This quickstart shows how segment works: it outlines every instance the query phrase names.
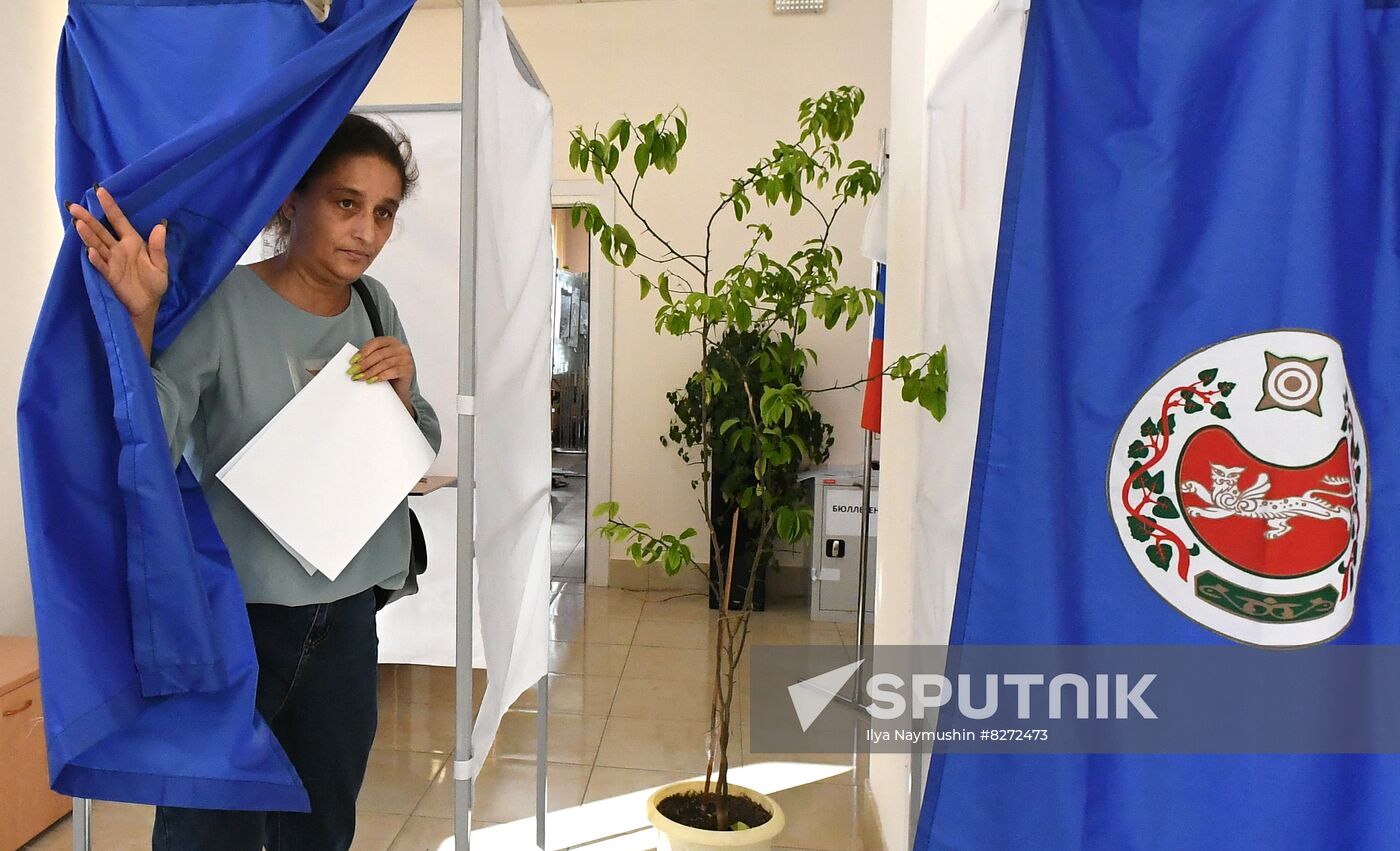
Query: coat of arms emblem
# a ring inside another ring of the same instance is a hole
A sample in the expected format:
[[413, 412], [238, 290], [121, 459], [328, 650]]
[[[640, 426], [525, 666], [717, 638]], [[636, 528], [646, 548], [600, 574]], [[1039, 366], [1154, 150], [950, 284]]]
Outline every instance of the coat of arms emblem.
[[1137, 402], [1118, 433], [1109, 466], [1108, 500], [1120, 537], [1138, 573], [1173, 607], [1199, 624], [1242, 643], [1272, 647], [1299, 647], [1331, 640], [1347, 626], [1353, 612], [1366, 528], [1369, 481], [1365, 436], [1349, 384], [1340, 344], [1329, 336], [1306, 330], [1277, 330], [1232, 338], [1192, 354], [1167, 371]]

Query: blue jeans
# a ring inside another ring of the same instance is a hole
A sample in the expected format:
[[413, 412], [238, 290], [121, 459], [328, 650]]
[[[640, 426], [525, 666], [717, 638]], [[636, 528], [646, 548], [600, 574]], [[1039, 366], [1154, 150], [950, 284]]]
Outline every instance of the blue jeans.
[[268, 851], [347, 851], [355, 833], [356, 803], [377, 725], [377, 639], [373, 588], [336, 602], [294, 607], [251, 603], [248, 610], [259, 665], [256, 704], [304, 783], [312, 805], [309, 813], [259, 812], [158, 807], [153, 830], [153, 851], [260, 851], [265, 845]]

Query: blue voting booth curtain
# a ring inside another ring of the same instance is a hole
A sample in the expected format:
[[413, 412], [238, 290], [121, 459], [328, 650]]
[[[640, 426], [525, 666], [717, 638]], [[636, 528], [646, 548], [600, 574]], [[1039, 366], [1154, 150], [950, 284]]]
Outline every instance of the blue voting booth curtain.
[[[1315, 643], [1400, 644], [1400, 427], [1400, 129], [1400, 7], [1381, 0], [1037, 0], [1031, 5], [1006, 185], [977, 450], [952, 633], [954, 644], [1257, 644], [1274, 654]], [[1385, 755], [934, 755], [914, 846], [919, 849], [1109, 849], [1384, 848], [1400, 844], [1400, 757]], [[1281, 528], [1239, 513], [1234, 497], [1292, 497], [1313, 489], [1314, 516], [1293, 515]]]
[[[56, 790], [73, 796], [191, 807], [306, 811], [308, 799], [291, 765], [254, 707], [257, 668], [244, 600], [224, 546], [188, 465], [173, 470], [150, 371], [127, 313], [90, 263], [65, 211], [65, 233], [24, 370], [19, 405], [20, 470], [38, 633], [51, 781]], [[57, 200], [77, 201], [102, 217], [91, 186], [98, 181], [111, 191], [141, 235], [168, 217], [171, 285], [157, 318], [156, 349], [165, 348], [241, 256], [353, 105], [392, 44], [413, 0], [335, 0], [330, 18], [318, 24], [301, 0], [71, 0], [57, 64]]]

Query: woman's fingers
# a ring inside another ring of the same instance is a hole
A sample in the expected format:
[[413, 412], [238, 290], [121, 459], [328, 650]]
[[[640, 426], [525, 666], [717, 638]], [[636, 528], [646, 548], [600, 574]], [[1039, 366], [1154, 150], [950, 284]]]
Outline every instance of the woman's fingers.
[[106, 213], [108, 220], [112, 225], [118, 240], [125, 239], [129, 237], [141, 238], [124, 214], [112, 195], [105, 188], [98, 186], [95, 192], [97, 198]]
[[361, 379], [368, 383], [386, 383], [393, 380], [412, 377], [411, 370], [401, 367], [390, 367], [374, 375]]
[[404, 377], [412, 373], [413, 361], [411, 354], [405, 348], [391, 356], [378, 358], [373, 362], [366, 365], [362, 363], [351, 365], [351, 375], [356, 380], [367, 380], [371, 379], [384, 380], [389, 378]]
[[368, 342], [351, 360], [351, 367], [364, 371], [374, 367], [388, 359], [411, 354], [408, 347], [396, 338], [390, 337], [378, 337]]
[[352, 364], [357, 364], [378, 352], [385, 349], [403, 345], [396, 338], [388, 336], [381, 336], [369, 340], [357, 353], [352, 359]]
[[101, 256], [106, 257], [111, 249], [104, 241], [100, 239], [91, 227], [82, 221], [75, 221], [75, 230], [88, 249], [98, 252]]
[[70, 204], [67, 209], [75, 221], [75, 228], [86, 244], [93, 248], [99, 246], [109, 249], [116, 244], [116, 240], [100, 222], [85, 208], [78, 204]]
[[89, 260], [96, 269], [105, 277], [108, 275], [108, 264], [106, 258], [95, 248], [89, 248], [87, 252]]
[[359, 360], [351, 362], [352, 372], [356, 371], [368, 374], [382, 365], [393, 361], [402, 356], [407, 351], [379, 349], [366, 356], [362, 356]]
[[383, 371], [372, 378], [375, 383], [386, 383], [403, 379], [412, 379], [414, 373], [412, 364], [406, 364], [387, 368]]
[[381, 362], [368, 369], [352, 372], [352, 377], [356, 380], [368, 380], [372, 378], [383, 380], [388, 377], [390, 372], [395, 373], [393, 377], [402, 377], [403, 373], [412, 371], [413, 365], [411, 358], [405, 357]]
[[353, 380], [369, 383], [377, 383], [403, 379], [411, 379], [415, 368], [412, 353], [408, 346], [395, 338], [386, 336], [375, 338], [366, 343], [352, 359], [349, 372]]
[[150, 259], [155, 268], [167, 273], [169, 267], [165, 251], [168, 228], [166, 221], [163, 220], [152, 229], [147, 245]]

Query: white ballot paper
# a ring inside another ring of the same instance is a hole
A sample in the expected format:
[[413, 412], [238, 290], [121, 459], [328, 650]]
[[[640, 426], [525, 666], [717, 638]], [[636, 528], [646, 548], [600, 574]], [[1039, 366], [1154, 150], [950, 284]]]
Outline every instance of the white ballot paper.
[[307, 569], [335, 580], [429, 468], [436, 454], [388, 382], [369, 384], [349, 378], [349, 359], [358, 349], [349, 343], [217, 473], [218, 477]]

